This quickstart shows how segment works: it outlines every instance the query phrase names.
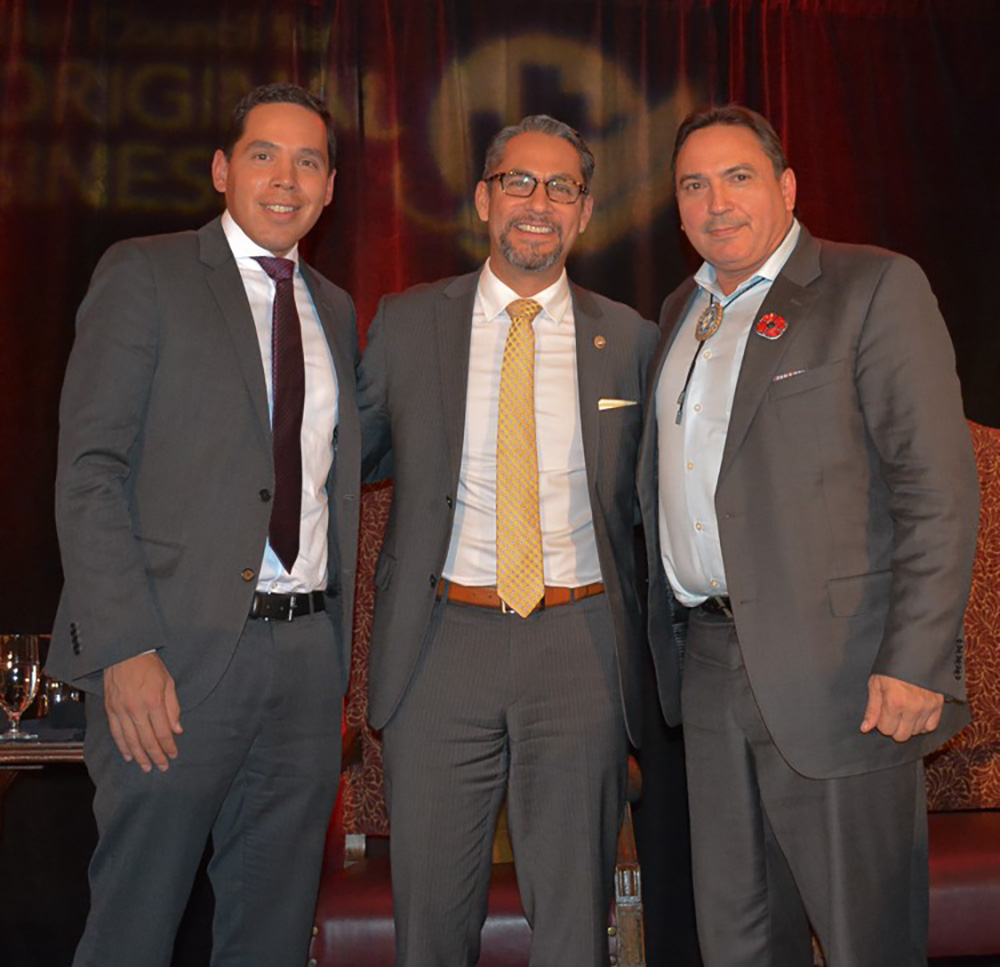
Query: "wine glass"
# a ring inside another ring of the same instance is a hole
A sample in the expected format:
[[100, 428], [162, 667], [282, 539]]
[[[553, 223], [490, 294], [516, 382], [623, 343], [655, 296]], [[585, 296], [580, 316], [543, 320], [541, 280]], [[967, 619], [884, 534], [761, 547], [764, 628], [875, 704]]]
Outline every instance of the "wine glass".
[[39, 635], [1, 634], [0, 639], [0, 706], [11, 721], [10, 729], [0, 735], [0, 741], [10, 741], [36, 739], [36, 735], [24, 732], [19, 725], [20, 716], [33, 700], [37, 691], [39, 676]]

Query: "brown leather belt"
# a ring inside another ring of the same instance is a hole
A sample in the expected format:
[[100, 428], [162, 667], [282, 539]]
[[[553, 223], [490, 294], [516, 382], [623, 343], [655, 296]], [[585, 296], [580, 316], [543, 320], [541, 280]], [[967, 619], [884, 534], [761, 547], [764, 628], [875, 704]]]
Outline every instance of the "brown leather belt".
[[[506, 605], [499, 596], [494, 586], [466, 586], [442, 579], [438, 584], [437, 597], [446, 599], [451, 602], [498, 610], [512, 614], [516, 613]], [[567, 604], [595, 595], [604, 593], [605, 589], [603, 582], [596, 582], [575, 588], [549, 586], [545, 587], [543, 599], [536, 608], [535, 611]]]

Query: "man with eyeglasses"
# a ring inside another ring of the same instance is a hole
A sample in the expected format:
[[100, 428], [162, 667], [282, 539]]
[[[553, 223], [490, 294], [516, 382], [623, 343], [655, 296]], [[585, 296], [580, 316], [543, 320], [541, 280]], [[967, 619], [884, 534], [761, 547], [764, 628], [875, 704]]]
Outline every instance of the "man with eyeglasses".
[[627, 742], [638, 742], [641, 627], [633, 560], [634, 471], [647, 373], [657, 330], [632, 310], [568, 282], [566, 256], [592, 216], [593, 155], [576, 130], [547, 116], [531, 116], [501, 131], [491, 143], [475, 194], [476, 210], [489, 229], [490, 257], [480, 271], [385, 297], [371, 326], [359, 391], [366, 467], [391, 459], [396, 492], [377, 571], [371, 666], [371, 722], [384, 732], [386, 786], [390, 823], [398, 966], [476, 964], [489, 884], [494, 826], [505, 794], [522, 903], [533, 929], [532, 964], [596, 967], [608, 964], [607, 924], [626, 777]]

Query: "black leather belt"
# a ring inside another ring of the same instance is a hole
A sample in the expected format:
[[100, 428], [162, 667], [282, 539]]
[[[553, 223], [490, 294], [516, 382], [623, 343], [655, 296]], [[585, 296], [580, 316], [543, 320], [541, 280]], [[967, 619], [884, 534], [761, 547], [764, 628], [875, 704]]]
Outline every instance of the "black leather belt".
[[699, 605], [700, 610], [706, 614], [724, 617], [733, 621], [733, 612], [731, 606], [731, 602], [729, 596], [711, 596]]
[[262, 593], [258, 591], [254, 593], [249, 613], [249, 618], [256, 619], [290, 621], [295, 618], [326, 610], [324, 591], [317, 591], [294, 594]]

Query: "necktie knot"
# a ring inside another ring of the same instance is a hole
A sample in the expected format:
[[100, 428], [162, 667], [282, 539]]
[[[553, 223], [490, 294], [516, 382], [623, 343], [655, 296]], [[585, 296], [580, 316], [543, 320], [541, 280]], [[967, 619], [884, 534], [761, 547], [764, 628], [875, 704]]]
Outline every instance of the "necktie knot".
[[518, 299], [513, 301], [506, 307], [506, 311], [513, 324], [530, 326], [539, 313], [542, 311], [542, 306], [536, 301], [532, 299]]
[[262, 267], [269, 276], [276, 282], [293, 278], [295, 265], [294, 261], [286, 258], [278, 257], [258, 256], [254, 258]]

